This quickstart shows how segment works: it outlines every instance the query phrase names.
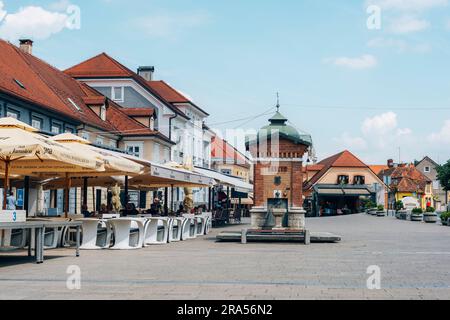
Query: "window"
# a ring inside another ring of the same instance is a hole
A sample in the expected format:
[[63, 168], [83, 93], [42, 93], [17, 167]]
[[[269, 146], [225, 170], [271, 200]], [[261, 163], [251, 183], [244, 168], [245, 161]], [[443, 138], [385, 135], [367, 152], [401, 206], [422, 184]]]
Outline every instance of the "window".
[[23, 89], [27, 89], [26, 88], [23, 84], [23, 83], [16, 79], [14, 79], [14, 81], [17, 85]]
[[81, 111], [80, 107], [70, 98], [68, 98], [68, 100], [72, 105], [73, 106], [74, 106], [76, 110]]
[[155, 130], [155, 122], [153, 117], [151, 117], [150, 120], [150, 127], [149, 125], [150, 129], [151, 130]]
[[43, 129], [42, 128], [42, 119], [35, 117], [33, 117], [31, 122], [31, 126], [36, 129], [39, 130]]
[[430, 173], [431, 171], [430, 167], [429, 166], [425, 166], [424, 168], [424, 172], [426, 173]]
[[154, 143], [153, 146], [153, 151], [152, 158], [154, 162], [159, 163], [160, 161], [160, 145], [156, 143]]
[[19, 119], [20, 117], [20, 113], [16, 111], [11, 110], [7, 110], [7, 117], [10, 117], [15, 119]]
[[118, 102], [124, 102], [124, 87], [112, 87], [112, 100]]
[[232, 173], [230, 169], [221, 169], [221, 173], [227, 175], [232, 175]]
[[354, 177], [354, 184], [357, 185], [364, 185], [365, 183], [365, 176], [362, 176], [358, 175]]
[[100, 136], [97, 136], [96, 140], [96, 144], [99, 145], [103, 145], [104, 143], [104, 138]]
[[110, 147], [115, 148], [117, 147], [117, 144], [115, 140], [110, 140]]
[[74, 129], [70, 127], [66, 127], [65, 130], [66, 133], [74, 133]]
[[338, 178], [338, 182], [336, 183], [341, 184], [348, 184], [349, 182], [349, 176], [347, 175], [339, 175]]
[[89, 133], [85, 132], [83, 132], [81, 136], [82, 138], [89, 141], [90, 137]]
[[100, 117], [102, 121], [105, 121], [106, 119], [106, 109], [105, 105], [102, 105], [100, 109]]
[[56, 134], [60, 134], [61, 132], [61, 125], [59, 124], [53, 123], [51, 127], [51, 133]]
[[143, 143], [127, 143], [125, 149], [126, 147], [126, 152], [131, 155], [141, 158], [143, 157]]

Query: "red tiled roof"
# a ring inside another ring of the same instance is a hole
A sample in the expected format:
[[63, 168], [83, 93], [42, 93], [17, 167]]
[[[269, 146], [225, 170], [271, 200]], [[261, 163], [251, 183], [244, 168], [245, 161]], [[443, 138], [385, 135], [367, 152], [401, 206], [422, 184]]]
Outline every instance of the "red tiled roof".
[[211, 142], [211, 155], [212, 159], [223, 159], [224, 162], [231, 163], [239, 164], [243, 165], [248, 164], [248, 159], [239, 152], [231, 145], [226, 141], [214, 135]]
[[169, 143], [173, 144], [173, 142], [158, 131], [152, 130], [139, 122], [130, 117], [124, 112], [125, 108], [121, 107], [113, 102], [109, 100], [109, 105], [107, 109], [106, 116], [107, 121], [113, 125], [116, 129], [118, 134], [125, 136], [154, 136], [159, 138]]
[[386, 165], [369, 165], [370, 168], [375, 174], [379, 175], [378, 174], [384, 170], [388, 169], [389, 167]]
[[153, 95], [156, 97], [169, 108], [177, 114], [187, 119], [189, 118], [180, 110], [169, 101], [168, 101], [157, 91], [146, 80], [117, 61], [105, 53], [102, 53], [98, 55], [65, 70], [64, 72], [69, 75], [76, 78], [100, 78], [104, 77], [119, 78], [131, 78], [149, 91]]
[[90, 77], [128, 77], [132, 76], [133, 72], [109, 56], [105, 52], [98, 55], [76, 65], [64, 71], [66, 73], [72, 76], [77, 78]]
[[154, 109], [150, 108], [123, 108], [122, 111], [129, 116], [147, 116], [149, 117], [153, 115], [154, 113]]
[[161, 96], [167, 101], [171, 103], [188, 103], [191, 101], [188, 99], [179, 92], [167, 84], [166, 82], [162, 81], [147, 81], [148, 85], [154, 89]]
[[400, 165], [396, 167], [387, 168], [379, 173], [379, 177], [386, 176], [390, 176], [392, 180], [390, 187], [398, 192], [412, 192], [425, 193], [425, 188], [427, 183], [431, 183], [431, 180], [414, 167], [416, 166], [405, 164], [407, 165]]
[[349, 151], [347, 150], [344, 151], [320, 161], [317, 165], [323, 166], [322, 167], [319, 172], [316, 173], [310, 180], [305, 183], [305, 189], [309, 189], [332, 167], [367, 168], [371, 169]]
[[[0, 90], [6, 93], [43, 107], [50, 111], [58, 113], [81, 123], [86, 123], [105, 130], [109, 130], [114, 129], [108, 124], [101, 120], [86, 104], [84, 100], [86, 96], [81, 84], [74, 79], [43, 61], [29, 54], [23, 52], [15, 46], [0, 39]], [[68, 99], [69, 97], [80, 109], [79, 111]], [[20, 87], [15, 80], [18, 80], [26, 89]]]

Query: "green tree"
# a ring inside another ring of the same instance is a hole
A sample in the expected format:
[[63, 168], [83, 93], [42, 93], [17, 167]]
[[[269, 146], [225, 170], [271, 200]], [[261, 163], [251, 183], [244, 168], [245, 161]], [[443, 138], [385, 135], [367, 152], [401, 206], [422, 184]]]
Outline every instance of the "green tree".
[[435, 169], [437, 169], [437, 175], [441, 185], [446, 191], [450, 191], [450, 159], [446, 164], [439, 166]]

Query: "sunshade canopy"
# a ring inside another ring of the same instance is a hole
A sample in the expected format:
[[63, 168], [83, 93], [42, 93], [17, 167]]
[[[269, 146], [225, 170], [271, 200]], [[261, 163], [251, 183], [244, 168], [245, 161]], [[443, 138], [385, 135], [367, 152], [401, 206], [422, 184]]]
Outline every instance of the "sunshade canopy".
[[28, 125], [13, 118], [0, 118], [0, 161], [0, 170], [5, 171], [6, 162], [9, 164], [9, 174], [22, 174], [31, 175], [43, 172], [75, 172], [87, 169], [91, 171], [100, 171], [104, 170], [104, 166], [102, 162], [79, 153], [75, 152], [68, 147], [43, 136], [37, 133], [35, 129]]
[[206, 169], [195, 167], [193, 171], [216, 180], [217, 183], [222, 185], [234, 188], [238, 192], [248, 193], [253, 191], [253, 185], [241, 180], [241, 179], [226, 175], [213, 170]]
[[[88, 178], [87, 181], [87, 186], [96, 187], [112, 187], [118, 185], [123, 187], [125, 178], [122, 176], [98, 176], [100, 177]], [[62, 178], [56, 179], [50, 179], [43, 182], [43, 186], [44, 190], [53, 190], [62, 189], [66, 188], [66, 179]], [[74, 177], [76, 178], [71, 178], [71, 187], [73, 188], [80, 187], [84, 187], [84, 178], [78, 177]]]
[[[130, 176], [142, 173], [144, 167], [134, 161], [125, 158], [115, 153], [113, 153], [107, 150], [92, 146], [90, 142], [71, 133], [64, 133], [51, 138], [51, 140], [56, 141], [69, 147], [75, 151], [89, 156], [103, 162], [106, 170], [100, 174], [96, 173], [98, 175], [112, 176], [115, 175], [126, 175]], [[70, 174], [70, 176], [84, 176], [89, 174], [89, 170], [87, 169], [77, 174]]]

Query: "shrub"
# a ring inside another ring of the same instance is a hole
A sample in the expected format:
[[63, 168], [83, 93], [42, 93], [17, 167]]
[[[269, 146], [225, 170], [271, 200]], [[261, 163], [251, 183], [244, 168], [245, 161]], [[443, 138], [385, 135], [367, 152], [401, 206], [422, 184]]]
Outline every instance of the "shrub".
[[384, 211], [384, 206], [382, 205], [378, 205], [377, 208], [378, 211]]
[[441, 214], [440, 217], [441, 220], [444, 221], [448, 220], [450, 217], [450, 212], [445, 212]]
[[418, 215], [423, 214], [423, 210], [420, 208], [415, 208], [412, 210], [412, 214], [414, 214]]
[[376, 204], [373, 202], [369, 200], [369, 201], [366, 202], [365, 207], [368, 209], [376, 208]]
[[397, 200], [399, 201], [396, 201], [395, 205], [395, 209], [398, 211], [404, 209], [404, 205], [402, 201], [401, 200]]
[[435, 212], [435, 208], [431, 207], [427, 207], [426, 210], [427, 213], [434, 213]]

